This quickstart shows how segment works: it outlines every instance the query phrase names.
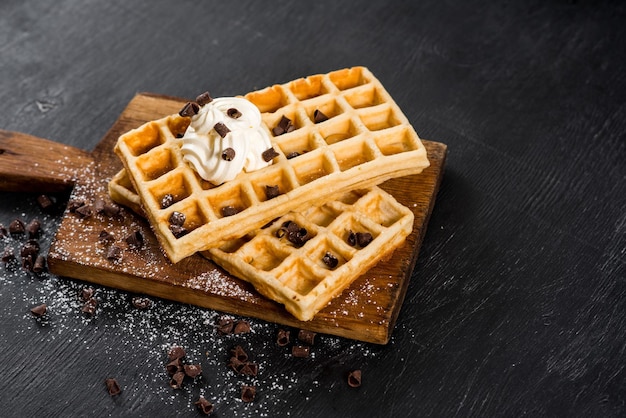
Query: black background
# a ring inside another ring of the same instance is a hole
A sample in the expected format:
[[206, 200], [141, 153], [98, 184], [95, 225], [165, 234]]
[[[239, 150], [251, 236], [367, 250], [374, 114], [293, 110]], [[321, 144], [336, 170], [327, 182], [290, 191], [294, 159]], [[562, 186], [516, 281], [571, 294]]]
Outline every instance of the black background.
[[[423, 138], [448, 144], [447, 168], [415, 271], [391, 343], [379, 346], [319, 335], [310, 359], [293, 359], [273, 342], [279, 327], [251, 319], [252, 334], [222, 337], [211, 327], [219, 313], [157, 300], [149, 311], [134, 310], [124, 292], [95, 287], [100, 304], [94, 318], [83, 317], [76, 294], [85, 284], [47, 274], [35, 276], [15, 266], [0, 266], [0, 394], [3, 416], [196, 416], [193, 403], [201, 393], [216, 404], [215, 416], [624, 416], [626, 412], [625, 332], [626, 306], [626, 8], [619, 2], [563, 1], [402, 1], [226, 2], [204, 1], [2, 1], [0, 5], [0, 126], [89, 150], [100, 140], [135, 93], [143, 91], [190, 98], [207, 89], [215, 96], [234, 95], [304, 76], [365, 64], [379, 78]], [[54, 235], [60, 216], [42, 214], [31, 194], [3, 193], [0, 197], [0, 223], [38, 218], [44, 223], [44, 251]], [[178, 343], [188, 349], [189, 361], [203, 364], [204, 377], [180, 390], [170, 389], [164, 367], [167, 349]], [[257, 379], [238, 378], [225, 367], [230, 347], [243, 344], [261, 367]], [[249, 405], [238, 400], [241, 384], [257, 384], [257, 399]], [[363, 370], [363, 386], [355, 389], [346, 385], [345, 374], [354, 367]], [[113, 399], [106, 392], [103, 379], [116, 376], [124, 392]], [[44, 320], [33, 319], [28, 308], [45, 301], [51, 310]], [[1, 246], [21, 246], [21, 239], [3, 238]]]

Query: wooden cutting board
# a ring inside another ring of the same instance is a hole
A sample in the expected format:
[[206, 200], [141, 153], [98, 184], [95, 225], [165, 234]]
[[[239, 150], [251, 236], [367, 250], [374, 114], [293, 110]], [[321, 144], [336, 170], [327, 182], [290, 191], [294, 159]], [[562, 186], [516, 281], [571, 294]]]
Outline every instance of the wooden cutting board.
[[[195, 305], [237, 315], [252, 317], [293, 327], [379, 344], [387, 344], [402, 305], [443, 173], [446, 155], [446, 145], [424, 140], [431, 165], [421, 174], [391, 180], [380, 186], [415, 213], [414, 229], [404, 245], [395, 251], [389, 259], [379, 264], [362, 276], [310, 321], [304, 322], [296, 320], [278, 304], [259, 295], [251, 285], [230, 275], [202, 256], [196, 255], [175, 264], [170, 263], [161, 250], [147, 223], [131, 211], [123, 208], [119, 215], [112, 217], [97, 213], [87, 219], [66, 210], [48, 256], [48, 265], [51, 273], [128, 291]], [[11, 166], [15, 161], [3, 161], [3, 156], [24, 157], [24, 161], [32, 161], [32, 153], [46, 150], [45, 155], [54, 155], [37, 172], [28, 174], [32, 188], [62, 188], [74, 183], [70, 203], [76, 200], [91, 204], [100, 199], [108, 202], [107, 183], [123, 166], [112, 150], [119, 135], [148, 121], [178, 112], [185, 100], [150, 94], [137, 94], [91, 154], [69, 147], [33, 138], [17, 147], [5, 131], [0, 137], [0, 177], [9, 178], [4, 182], [5, 190], [19, 189], [26, 178], [20, 178], [16, 171], [26, 171]], [[112, 234], [118, 245], [124, 248], [121, 262], [107, 260], [105, 245], [97, 239], [103, 229]], [[129, 247], [124, 239], [139, 229], [145, 238], [142, 248]]]

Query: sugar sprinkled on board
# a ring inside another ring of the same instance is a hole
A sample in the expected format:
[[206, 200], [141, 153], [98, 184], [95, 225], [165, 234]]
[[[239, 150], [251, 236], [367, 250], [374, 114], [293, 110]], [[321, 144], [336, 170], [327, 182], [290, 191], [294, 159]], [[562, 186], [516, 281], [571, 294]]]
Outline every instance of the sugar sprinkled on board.
[[[11, 329], [2, 332], [20, 334], [24, 340], [54, 341], [60, 349], [99, 353], [98, 364], [116, 374], [122, 384], [126, 406], [138, 405], [147, 398], [182, 412], [195, 409], [194, 402], [201, 394], [216, 405], [216, 414], [239, 417], [274, 416], [277, 410], [286, 415], [297, 415], [298, 411], [286, 400], [285, 391], [303, 392], [306, 401], [314, 401], [320, 388], [331, 386], [342, 378], [344, 370], [336, 365], [347, 363], [365, 363], [386, 348], [326, 335], [316, 340], [308, 359], [293, 358], [289, 348], [276, 346], [276, 334], [281, 326], [248, 318], [252, 331], [245, 334], [219, 335], [215, 325], [222, 313], [192, 306], [153, 298], [151, 307], [145, 310], [135, 308], [131, 303], [132, 295], [126, 292], [55, 276], [47, 272], [35, 274], [24, 271], [18, 262], [0, 266], [0, 299], [10, 313]], [[191, 361], [201, 364], [204, 376], [180, 390], [173, 390], [167, 384], [167, 375], [164, 365], [168, 349], [175, 345], [184, 346]], [[47, 251], [60, 224], [60, 214], [44, 214], [29, 200], [11, 202], [17, 208], [6, 210], [27, 221], [36, 216], [42, 222], [41, 249]], [[208, 272], [190, 278], [186, 285], [244, 298], [257, 296], [216, 273]], [[229, 349], [239, 344], [244, 345], [260, 368], [256, 377], [238, 377], [226, 367]], [[73, 239], [78, 241], [99, 232], [96, 223], [83, 222], [77, 217], [72, 217]], [[93, 287], [98, 303], [94, 316], [85, 315], [81, 312], [82, 302], [78, 294], [86, 287]], [[64, 371], [68, 379], [90, 379], [89, 371], [77, 363]], [[102, 247], [84, 247], [84, 256], [91, 263], [105, 263]], [[256, 385], [258, 395], [252, 403], [243, 402], [239, 396], [243, 383]], [[100, 217], [101, 227], [113, 229], [116, 225], [124, 232], [145, 227], [137, 223], [121, 227]], [[49, 310], [44, 318], [34, 318], [28, 308], [45, 302]], [[70, 257], [72, 253], [62, 246], [54, 246], [55, 257]], [[158, 277], [159, 271], [154, 260], [147, 259], [145, 268]], [[19, 246], [22, 241], [9, 237], [0, 238], [0, 244]], [[79, 198], [84, 191], [80, 186], [73, 192], [72, 198]], [[12, 219], [0, 219], [0, 223], [7, 224]], [[347, 295], [348, 299], [357, 301], [356, 295]], [[81, 381], [91, 388], [88, 380]]]
[[254, 298], [254, 294], [248, 291], [234, 281], [234, 280], [217, 270], [211, 270], [213, 271], [204, 272], [195, 277], [189, 279], [182, 285], [195, 289], [221, 296], [237, 297], [239, 299], [244, 300], [251, 300]]

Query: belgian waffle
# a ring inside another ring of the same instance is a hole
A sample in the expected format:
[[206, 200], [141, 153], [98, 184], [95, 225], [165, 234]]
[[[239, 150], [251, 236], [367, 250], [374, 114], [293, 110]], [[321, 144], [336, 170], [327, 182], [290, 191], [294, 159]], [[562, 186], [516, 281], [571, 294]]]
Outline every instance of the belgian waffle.
[[108, 192], [112, 200], [129, 208], [139, 215], [145, 217], [145, 215], [141, 206], [141, 202], [139, 197], [135, 191], [131, 182], [127, 174], [126, 170], [122, 169], [108, 182]]
[[[391, 178], [419, 173], [429, 165], [424, 147], [410, 123], [378, 80], [365, 67], [355, 67], [323, 74], [311, 76], [250, 93], [244, 96], [259, 108], [277, 154], [271, 166], [250, 173], [242, 172], [232, 181], [216, 186], [204, 181], [182, 160], [180, 135], [189, 123], [189, 118], [173, 115], [146, 124], [121, 136], [115, 147], [139, 196], [143, 209], [165, 252], [173, 263], [196, 252], [215, 248], [258, 228], [275, 218], [291, 211], [321, 204], [337, 197], [349, 190], [368, 188]], [[163, 209], [161, 202], [165, 195], [173, 195], [173, 204]], [[185, 234], [177, 233], [172, 228], [172, 214], [176, 215], [176, 223]], [[224, 208], [235, 208], [225, 216]], [[271, 194], [267, 193], [268, 188], [275, 191]]]
[[[274, 221], [270, 226], [256, 230], [243, 237], [228, 242], [220, 247], [207, 250], [202, 253], [232, 274], [251, 283], [261, 294], [285, 306], [286, 310], [299, 319], [305, 321], [309, 320], [333, 298], [339, 294], [357, 278], [381, 260], [388, 256], [403, 243], [412, 230], [414, 216], [411, 210], [400, 204], [390, 195], [376, 186], [369, 189], [346, 192], [339, 199], [298, 213], [291, 212]], [[123, 170], [109, 182], [109, 191], [113, 200], [141, 213], [138, 196], [133, 190]]]

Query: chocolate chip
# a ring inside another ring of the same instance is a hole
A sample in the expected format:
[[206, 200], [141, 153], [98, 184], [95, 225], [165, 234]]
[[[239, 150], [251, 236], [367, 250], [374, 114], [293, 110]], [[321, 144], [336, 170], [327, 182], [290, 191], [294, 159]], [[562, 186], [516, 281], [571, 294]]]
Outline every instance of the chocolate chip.
[[359, 247], [363, 248], [370, 244], [373, 240], [373, 236], [368, 232], [358, 232], [354, 233], [353, 231], [349, 231], [347, 240], [348, 244], [354, 247]]
[[81, 309], [82, 312], [90, 316], [94, 316], [98, 303], [98, 301], [94, 298], [92, 297], [86, 301]]
[[85, 205], [85, 203], [83, 200], [75, 199], [71, 199], [68, 203], [68, 210], [73, 213], [79, 208]]
[[265, 188], [265, 194], [267, 199], [269, 200], [274, 198], [280, 195], [280, 191], [278, 185], [266, 185]]
[[357, 232], [356, 237], [357, 244], [361, 247], [365, 247], [372, 242], [373, 238], [371, 234], [372, 233], [367, 232], [363, 233], [359, 232]]
[[241, 397], [242, 401], [248, 403], [253, 401], [255, 397], [256, 393], [256, 388], [257, 387], [253, 386], [244, 385], [243, 387], [242, 385]]
[[356, 246], [356, 234], [352, 231], [350, 230], [348, 234], [347, 241], [347, 243], [351, 246]]
[[23, 222], [19, 219], [14, 219], [9, 225], [8, 229], [10, 234], [15, 235], [20, 235], [25, 233], [25, 227]]
[[99, 198], [94, 199], [93, 208], [96, 213], [103, 213], [105, 204], [105, 201]]
[[349, 372], [347, 381], [349, 386], [355, 388], [361, 386], [362, 377], [361, 370], [357, 369], [350, 372]]
[[230, 147], [227, 147], [222, 153], [221, 158], [226, 161], [232, 161], [235, 157], [236, 154], [234, 149]]
[[170, 225], [169, 229], [171, 231], [175, 238], [179, 238], [187, 234], [188, 233], [187, 229], [182, 226], [176, 225]]
[[258, 366], [256, 363], [250, 362], [245, 362], [243, 366], [240, 371], [240, 374], [250, 376], [257, 376], [258, 372]]
[[206, 91], [201, 94], [197, 96], [195, 101], [199, 106], [203, 106], [213, 101], [213, 99], [208, 91]]
[[288, 153], [286, 156], [287, 159], [291, 159], [296, 157], [302, 154], [298, 153], [300, 152], [295, 151]]
[[165, 209], [172, 205], [174, 202], [174, 196], [171, 194], [166, 194], [161, 198], [160, 203], [160, 205], [161, 209]]
[[214, 130], [223, 138], [230, 132], [230, 130], [225, 124], [221, 122], [217, 122], [214, 126]]
[[185, 357], [186, 355], [185, 349], [179, 346], [174, 346], [169, 350], [168, 355], [168, 359], [171, 361], [177, 359], [181, 359]]
[[236, 346], [230, 350], [231, 352], [231, 356], [242, 362], [244, 362], [248, 360], [248, 355], [244, 349], [240, 346], [238, 345]]
[[138, 309], [143, 310], [149, 309], [152, 305], [152, 301], [149, 299], [145, 297], [140, 297], [138, 296], [131, 299], [131, 303], [134, 307]]
[[314, 112], [314, 123], [320, 123], [325, 121], [329, 119], [323, 112], [318, 109], [317, 108]]
[[297, 248], [301, 247], [311, 238], [305, 228], [301, 228], [296, 222], [292, 221], [285, 221], [277, 231], [275, 235], [279, 238], [286, 237], [288, 241], [292, 243]]
[[292, 121], [290, 119], [283, 115], [278, 123], [272, 130], [273, 134], [276, 136], [278, 136], [292, 131], [296, 128], [292, 125]]
[[282, 347], [287, 346], [290, 342], [290, 332], [289, 330], [279, 329], [277, 337], [277, 345]]
[[302, 345], [294, 345], [292, 348], [292, 356], [299, 358], [304, 358], [309, 357], [310, 353], [310, 347]]
[[184, 372], [188, 377], [193, 378], [194, 378], [202, 374], [202, 369], [200, 364], [197, 364], [193, 365], [185, 365], [183, 366]]
[[110, 217], [118, 214], [120, 210], [119, 206], [113, 203], [109, 203], [104, 200], [100, 198], [96, 198], [92, 205], [86, 204], [80, 201], [74, 201], [70, 207], [70, 211], [76, 212], [80, 216], [84, 218], [91, 217], [94, 213], [103, 214]]
[[30, 256], [34, 259], [38, 254], [40, 249], [39, 243], [35, 240], [31, 239], [26, 242], [21, 249], [20, 252], [21, 257], [26, 257]]
[[175, 211], [170, 215], [169, 220], [170, 225], [183, 226], [186, 220], [186, 216], [181, 212]]
[[184, 107], [179, 111], [179, 115], [182, 117], [191, 117], [197, 114], [199, 110], [199, 106], [198, 103], [194, 102], [189, 102], [184, 105]]
[[120, 394], [121, 393], [121, 389], [116, 379], [112, 378], [108, 378], [106, 379], [105, 380], [105, 384], [108, 392], [110, 396], [115, 396]]
[[30, 271], [34, 271], [35, 264], [40, 248], [38, 242], [35, 240], [29, 240], [22, 248], [20, 252], [22, 259], [22, 266], [25, 270]]
[[44, 303], [41, 304], [36, 306], [30, 309], [31, 313], [35, 316], [37, 317], [41, 317], [45, 315], [47, 312], [47, 305]]
[[308, 232], [305, 228], [301, 228], [293, 234], [291, 235], [294, 235], [293, 239], [290, 235], [289, 239], [294, 243], [299, 245], [303, 245], [308, 239]]
[[34, 260], [33, 256], [30, 255], [22, 257], [22, 266], [24, 270], [28, 271], [32, 271], [33, 269], [34, 264]]
[[217, 325], [216, 323], [218, 333], [222, 334], [223, 335], [227, 335], [232, 333], [234, 328], [234, 322], [232, 318], [223, 316], [219, 318], [218, 317]]
[[106, 258], [111, 261], [118, 261], [122, 259], [122, 248], [114, 244], [109, 247], [106, 254]]
[[115, 239], [114, 235], [113, 235], [109, 232], [105, 230], [103, 230], [99, 233], [98, 238], [98, 240], [102, 243], [106, 243], [114, 241]]
[[182, 360], [178, 358], [173, 360], [166, 365], [166, 370], [169, 376], [173, 376], [176, 373], [183, 370], [183, 366], [181, 361]]
[[338, 260], [336, 256], [329, 252], [326, 252], [324, 256], [322, 258], [323, 263], [328, 267], [332, 269], [336, 268], [338, 264]]
[[231, 356], [228, 365], [228, 367], [234, 370], [238, 374], [240, 374], [252, 376], [256, 376], [258, 372], [258, 366], [256, 363], [249, 361], [248, 355], [245, 351], [241, 346], [236, 346], [231, 349]]
[[194, 404], [200, 412], [206, 415], [209, 415], [213, 413], [214, 408], [213, 404], [202, 396], [199, 397], [199, 398]]
[[276, 126], [277, 126], [283, 130], [284, 131], [286, 131], [289, 126], [291, 126], [291, 119], [284, 115], [282, 115]]
[[220, 209], [220, 211], [222, 216], [225, 217], [232, 216], [240, 212], [240, 210], [232, 206], [225, 206]]
[[298, 224], [296, 222], [289, 220], [282, 223], [284, 224], [281, 225], [281, 229], [286, 229], [284, 230], [289, 231], [298, 230], [299, 228]]
[[139, 230], [135, 230], [135, 231], [128, 235], [125, 239], [126, 242], [130, 247], [135, 248], [140, 248], [143, 246], [144, 242], [144, 237], [141, 231]]
[[32, 271], [37, 274], [41, 273], [45, 270], [46, 262], [46, 258], [42, 255], [38, 255], [36, 258], [32, 267]]
[[262, 153], [262, 157], [265, 162], [269, 162], [279, 155], [279, 153], [272, 147], [270, 147]]
[[236, 334], [248, 333], [252, 330], [251, 329], [249, 322], [244, 320], [241, 320], [236, 322], [234, 326], [233, 333]]
[[119, 206], [113, 203], [105, 203], [103, 210], [104, 215], [111, 217], [117, 216], [120, 212], [120, 210], [121, 210]]
[[238, 109], [234, 108], [229, 108], [227, 111], [227, 115], [232, 118], [236, 119], [242, 116], [242, 114]]
[[311, 346], [314, 345], [315, 338], [317, 334], [315, 332], [307, 330], [301, 329], [298, 333], [298, 339], [303, 342]]
[[95, 292], [93, 288], [91, 287], [86, 287], [80, 290], [79, 297], [83, 302], [90, 300], [93, 296]]
[[170, 381], [170, 386], [174, 389], [178, 389], [182, 388], [183, 380], [184, 382], [185, 373], [181, 371], [180, 371], [173, 374]]
[[88, 218], [92, 216], [93, 214], [93, 210], [92, 206], [87, 204], [83, 204], [83, 205], [75, 209], [75, 213], [79, 215], [79, 217], [84, 218]]
[[25, 228], [30, 238], [36, 238], [40, 235], [41, 229], [41, 224], [38, 219], [34, 219], [28, 223]]
[[233, 356], [229, 360], [228, 367], [230, 368], [238, 374], [240, 374], [245, 362], [240, 360]]
[[50, 196], [46, 195], [39, 195], [36, 200], [41, 210], [47, 213], [51, 212], [53, 210], [54, 206], [54, 202]]
[[3, 251], [2, 255], [0, 259], [3, 262], [8, 263], [14, 260], [15, 260], [15, 252], [14, 248], [10, 247], [5, 247]]
[[258, 373], [258, 365], [255, 363], [247, 360], [247, 354], [243, 353], [246, 355], [234, 353], [231, 357], [227, 366], [238, 374], [241, 374], [251, 376], [256, 376]]

